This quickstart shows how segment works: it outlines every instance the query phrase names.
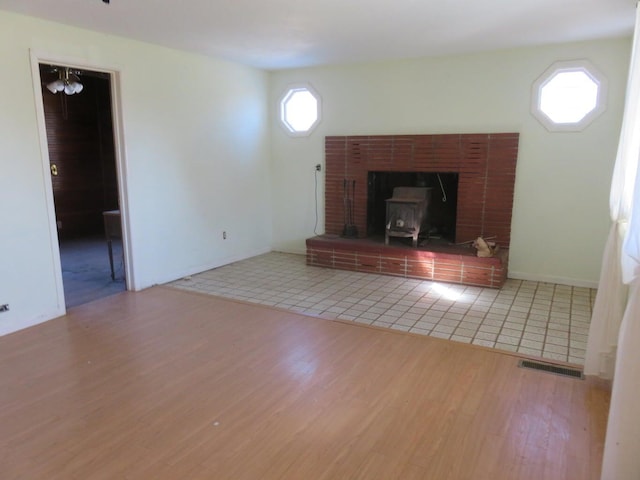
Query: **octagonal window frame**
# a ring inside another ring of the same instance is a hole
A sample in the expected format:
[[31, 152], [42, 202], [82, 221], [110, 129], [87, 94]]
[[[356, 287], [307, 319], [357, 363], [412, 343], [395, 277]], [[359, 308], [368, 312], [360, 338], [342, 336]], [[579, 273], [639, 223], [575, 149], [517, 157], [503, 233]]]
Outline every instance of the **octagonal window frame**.
[[[576, 132], [584, 130], [589, 125], [606, 110], [607, 90], [607, 79], [595, 66], [588, 61], [580, 60], [559, 61], [554, 63], [542, 73], [534, 83], [532, 88], [531, 105], [531, 111], [535, 118], [548, 130], [552, 132]], [[560, 73], [581, 72], [588, 76], [594, 83], [597, 87], [596, 103], [594, 108], [590, 111], [577, 122], [568, 122], [564, 123], [556, 122], [549, 117], [541, 108], [542, 94], [542, 89]]]
[[[318, 92], [308, 83], [297, 83], [288, 86], [284, 92], [279, 98], [278, 106], [279, 116], [279, 123], [287, 134], [293, 137], [300, 137], [309, 136], [316, 128], [322, 120], [322, 99]], [[314, 122], [305, 130], [296, 130], [294, 126], [289, 123], [286, 118], [287, 114], [286, 107], [287, 102], [291, 97], [297, 93], [307, 91], [315, 98], [317, 107], [316, 118]]]

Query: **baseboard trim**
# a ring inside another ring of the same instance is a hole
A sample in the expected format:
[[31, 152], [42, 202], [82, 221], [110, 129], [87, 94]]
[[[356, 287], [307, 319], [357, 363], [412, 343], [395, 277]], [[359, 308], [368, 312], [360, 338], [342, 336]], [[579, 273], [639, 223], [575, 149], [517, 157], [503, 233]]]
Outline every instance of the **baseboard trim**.
[[64, 315], [66, 313], [64, 308], [57, 307], [45, 314], [34, 317], [25, 321], [22, 321], [17, 318], [6, 319], [0, 327], [0, 336], [7, 335], [54, 319]]
[[146, 285], [137, 290], [142, 290], [155, 285], [161, 285], [167, 283], [186, 277], [226, 265], [270, 252], [271, 248], [265, 248], [259, 249], [238, 255], [228, 257], [209, 263], [183, 270], [177, 273], [174, 273], [163, 278], [158, 279], [157, 282], [151, 285]]
[[508, 278], [529, 281], [541, 282], [588, 288], [598, 288], [598, 281], [592, 281], [567, 277], [563, 277], [544, 275], [534, 274], [523, 272], [519, 272], [509, 269], [508, 274]]

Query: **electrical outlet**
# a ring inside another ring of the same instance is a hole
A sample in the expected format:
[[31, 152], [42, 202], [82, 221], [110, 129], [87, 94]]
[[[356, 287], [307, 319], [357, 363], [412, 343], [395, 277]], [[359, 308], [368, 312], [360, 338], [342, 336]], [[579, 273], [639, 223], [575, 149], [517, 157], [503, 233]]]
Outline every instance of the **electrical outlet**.
[[317, 163], [315, 167], [316, 171], [321, 171], [322, 167], [321, 168], [321, 164]]
[[223, 239], [225, 239], [226, 241], [227, 235], [226, 231], [223, 231], [223, 235], [222, 233]]
[[9, 310], [9, 304], [4, 304], [0, 305], [0, 313], [5, 312]]

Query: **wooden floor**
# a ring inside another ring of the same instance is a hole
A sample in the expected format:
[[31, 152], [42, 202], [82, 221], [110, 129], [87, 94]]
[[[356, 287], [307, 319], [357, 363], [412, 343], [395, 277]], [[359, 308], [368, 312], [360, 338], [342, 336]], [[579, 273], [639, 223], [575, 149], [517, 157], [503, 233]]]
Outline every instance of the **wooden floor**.
[[154, 479], [261, 479], [492, 479], [527, 480], [598, 479], [609, 399], [606, 385], [517, 368], [517, 357], [439, 339], [319, 319], [163, 287], [155, 287], [140, 293], [124, 293], [79, 307], [66, 316], [0, 339], [0, 479]]

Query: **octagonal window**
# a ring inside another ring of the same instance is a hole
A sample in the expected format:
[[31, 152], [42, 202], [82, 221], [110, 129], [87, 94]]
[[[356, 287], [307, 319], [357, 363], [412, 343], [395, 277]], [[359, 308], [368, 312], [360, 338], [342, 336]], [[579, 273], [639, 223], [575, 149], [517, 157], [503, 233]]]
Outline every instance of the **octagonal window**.
[[319, 96], [311, 86], [307, 85], [290, 87], [281, 98], [280, 103], [280, 119], [287, 132], [291, 135], [296, 136], [300, 136], [309, 135], [319, 122], [321, 117], [321, 104]]
[[534, 84], [532, 98], [532, 113], [549, 131], [579, 131], [583, 129], [605, 110], [606, 83], [604, 78], [589, 62], [582, 61], [557, 62], [544, 72]]

